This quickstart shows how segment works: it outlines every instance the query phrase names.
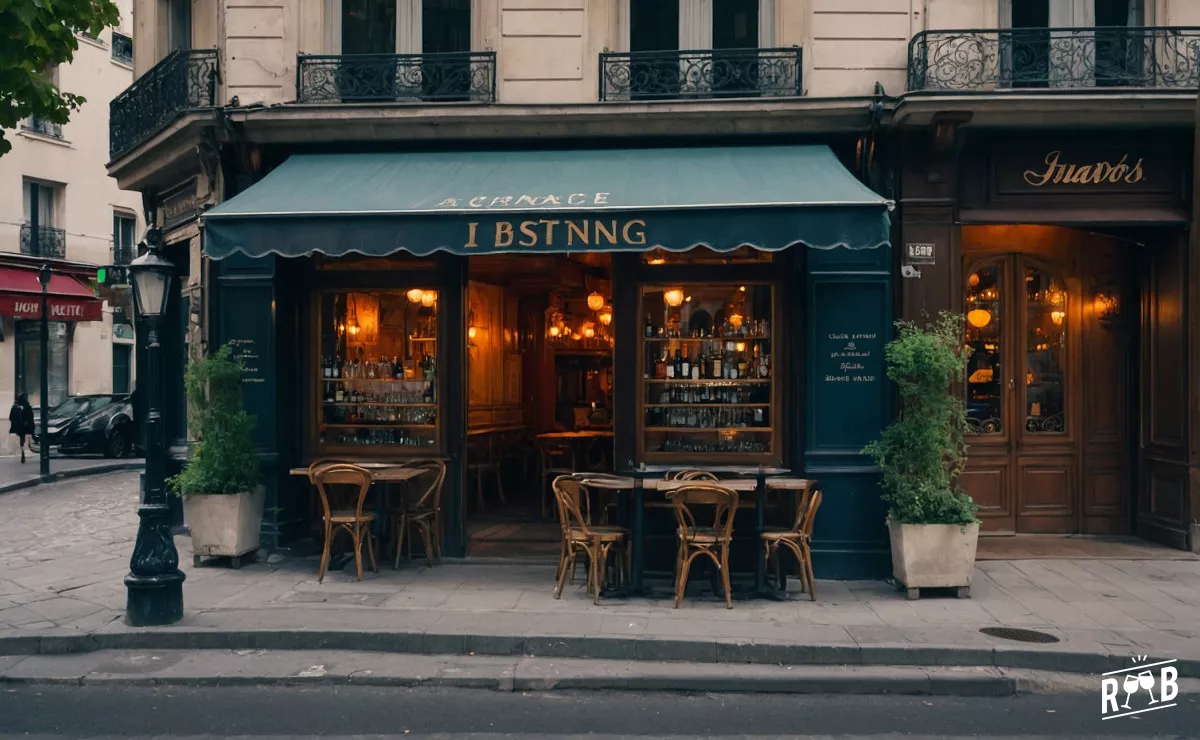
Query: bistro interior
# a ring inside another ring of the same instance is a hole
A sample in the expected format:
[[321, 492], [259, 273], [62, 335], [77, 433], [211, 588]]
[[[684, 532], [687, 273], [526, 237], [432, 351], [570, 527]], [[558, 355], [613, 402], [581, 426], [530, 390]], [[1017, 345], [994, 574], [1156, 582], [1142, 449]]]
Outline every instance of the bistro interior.
[[[441, 518], [446, 554], [473, 557], [556, 557], [561, 535], [552, 481], [563, 473], [635, 475], [659, 467], [722, 468], [742, 474], [822, 478], [834, 529], [825, 573], [875, 572], [886, 566], [886, 536], [872, 472], [846, 466], [887, 420], [880, 342], [891, 320], [888, 202], [856, 181], [826, 146], [765, 147], [556, 152], [555, 169], [546, 169], [531, 152], [441, 153], [374, 155], [293, 155], [256, 184], [204, 215], [205, 251], [229, 285], [269, 284], [272, 324], [265, 329], [230, 299], [220, 298], [220, 340], [296, 349], [306, 360], [280, 370], [276, 397], [247, 396], [252, 413], [277, 419], [263, 446], [277, 445], [281, 462], [268, 510], [308, 511], [288, 537], [311, 533], [320, 519], [307, 499], [312, 489], [285, 473], [318, 460], [441, 460], [447, 465]], [[629, 499], [606, 502], [614, 517], [645, 519], [642, 556], [648, 570], [672, 571], [675, 529], [671, 511], [650, 501], [631, 515]], [[788, 500], [756, 502], [735, 523], [748, 537], [733, 544], [735, 561], [760, 558], [753, 516], [790, 517]], [[842, 375], [847, 324], [872, 344], [853, 375]], [[372, 188], [327, 189], [331, 180], [372, 183]], [[286, 336], [290, 326], [311, 341], [294, 343]], [[831, 357], [809, 359], [808, 344]]]

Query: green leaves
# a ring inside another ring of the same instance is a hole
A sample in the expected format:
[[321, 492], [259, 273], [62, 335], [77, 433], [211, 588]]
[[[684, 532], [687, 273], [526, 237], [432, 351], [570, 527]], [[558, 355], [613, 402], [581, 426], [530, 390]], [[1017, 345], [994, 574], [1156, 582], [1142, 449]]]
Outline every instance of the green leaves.
[[106, 28], [118, 25], [120, 18], [118, 8], [109, 0], [0, 0], [0, 157], [11, 149], [11, 142], [5, 138], [3, 129], [15, 129], [25, 118], [34, 117], [61, 124], [66, 123], [71, 112], [86, 101], [82, 96], [62, 92], [55, 86], [51, 72], [55, 66], [71, 62], [78, 47], [77, 32], [97, 36]]
[[962, 344], [963, 316], [943, 311], [935, 321], [924, 327], [905, 321], [896, 322], [897, 336], [885, 349], [889, 377], [898, 385], [901, 404], [900, 417], [885, 429], [880, 439], [866, 446], [862, 451], [875, 459], [882, 472], [883, 497], [890, 505], [889, 516], [898, 523], [923, 524], [969, 524], [977, 521], [975, 502], [957, 486], [965, 464], [967, 419], [961, 399], [952, 394], [953, 385], [963, 378], [969, 354]]
[[252, 438], [254, 419], [246, 413], [243, 406], [242, 389], [243, 365], [233, 356], [231, 345], [225, 345], [209, 357], [190, 363], [185, 376], [189, 429], [194, 438], [188, 463], [182, 473], [168, 480], [169, 487], [178, 495], [205, 494], [234, 494], [252, 490], [258, 484], [259, 460]]

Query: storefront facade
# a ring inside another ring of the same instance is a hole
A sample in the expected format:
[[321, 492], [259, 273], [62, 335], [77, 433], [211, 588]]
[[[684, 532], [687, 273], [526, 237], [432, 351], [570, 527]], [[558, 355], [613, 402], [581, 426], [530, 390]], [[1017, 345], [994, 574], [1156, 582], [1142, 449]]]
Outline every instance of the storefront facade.
[[[532, 311], [516, 299], [512, 276], [578, 256], [609, 308], [612, 324], [593, 323], [575, 355], [587, 355], [595, 332], [611, 339], [611, 372], [601, 384], [611, 400], [612, 470], [628, 470], [642, 463], [776, 465], [820, 480], [826, 496], [816, 550], [818, 572], [837, 577], [875, 577], [888, 571], [887, 544], [876, 473], [859, 453], [890, 417], [890, 395], [881, 358], [893, 316], [889, 202], [862, 185], [825, 145], [746, 146], [297, 155], [283, 156], [260, 181], [203, 215], [203, 240], [209, 267], [209, 344], [234, 342], [248, 369], [246, 402], [257, 419], [269, 492], [263, 530], [268, 542], [278, 546], [306, 537], [311, 521], [308, 485], [287, 474], [290, 468], [326, 457], [440, 457], [449, 461], [444, 505], [446, 554], [466, 554], [468, 509], [476, 508], [470, 442], [480, 428], [518, 423], [543, 432], [555, 421], [520, 397], [536, 395], [537, 376], [524, 373], [526, 392], [509, 388], [510, 368], [533, 365], [558, 329], [551, 318], [563, 305]], [[494, 394], [480, 387], [494, 366]]]
[[1196, 260], [1190, 255], [1193, 129], [972, 129], [948, 133], [940, 143], [925, 132], [907, 132], [902, 211], [903, 314], [915, 318], [923, 311], [952, 310], [966, 315], [966, 344], [973, 353], [963, 385], [970, 428], [968, 465], [962, 484], [979, 505], [985, 534], [1133, 534], [1186, 550], [1196, 509], [1192, 482], [1194, 425], [1196, 323], [1194, 289], [1188, 290]]

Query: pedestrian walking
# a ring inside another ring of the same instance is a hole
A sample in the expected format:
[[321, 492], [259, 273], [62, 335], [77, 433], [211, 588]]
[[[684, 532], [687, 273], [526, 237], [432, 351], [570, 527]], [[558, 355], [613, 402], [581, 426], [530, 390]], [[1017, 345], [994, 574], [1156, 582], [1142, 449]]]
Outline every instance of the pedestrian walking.
[[10, 433], [18, 436], [21, 453], [21, 462], [25, 463], [26, 439], [27, 435], [32, 435], [34, 428], [33, 410], [25, 393], [20, 393], [10, 410]]

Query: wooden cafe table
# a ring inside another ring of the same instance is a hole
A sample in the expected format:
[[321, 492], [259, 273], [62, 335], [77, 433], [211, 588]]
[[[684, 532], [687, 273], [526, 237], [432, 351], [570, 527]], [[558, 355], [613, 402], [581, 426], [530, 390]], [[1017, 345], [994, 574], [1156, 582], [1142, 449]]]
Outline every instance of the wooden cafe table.
[[[758, 466], [682, 466], [642, 465], [614, 476], [608, 476], [585, 481], [591, 487], [633, 491], [633, 510], [631, 514], [632, 563], [631, 592], [641, 595], [646, 595], [643, 576], [644, 552], [644, 491], [649, 490], [667, 492], [688, 484], [690, 482], [666, 480], [666, 474], [676, 471], [695, 469], [738, 477], [720, 480], [717, 484], [739, 492], [755, 494], [755, 539], [759, 538], [765, 528], [765, 495], [768, 490], [782, 490], [794, 493], [805, 491], [813, 484], [806, 479], [781, 477], [789, 473], [790, 469]], [[766, 588], [765, 565], [761, 557], [755, 557], [754, 597], [779, 598], [775, 592]]]

